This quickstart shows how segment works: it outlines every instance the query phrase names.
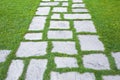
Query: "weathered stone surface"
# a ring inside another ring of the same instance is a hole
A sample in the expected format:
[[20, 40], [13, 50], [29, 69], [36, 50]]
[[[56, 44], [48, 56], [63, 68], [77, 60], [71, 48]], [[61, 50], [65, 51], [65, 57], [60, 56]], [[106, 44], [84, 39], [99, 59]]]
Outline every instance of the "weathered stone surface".
[[13, 60], [11, 64], [7, 73], [7, 78], [4, 80], [19, 80], [19, 78], [21, 75], [23, 71], [24, 65], [22, 60]]
[[23, 37], [27, 40], [41, 40], [42, 38], [42, 33], [28, 33]]
[[69, 22], [67, 21], [50, 21], [50, 29], [69, 29], [70, 27]]
[[0, 62], [4, 62], [9, 54], [10, 54], [11, 50], [0, 50]]
[[116, 64], [118, 69], [120, 69], [120, 52], [113, 52], [112, 55], [114, 57], [115, 61]]
[[63, 42], [61, 41], [54, 41], [53, 43], [52, 41], [53, 47], [52, 52], [56, 52], [65, 54], [72, 55], [77, 54], [77, 51], [75, 46], [75, 42], [70, 41], [72, 42], [68, 41]]
[[48, 15], [50, 11], [50, 7], [39, 7], [37, 10], [36, 15]]
[[78, 7], [85, 7], [85, 4], [73, 4], [72, 6], [73, 8]]
[[114, 76], [110, 75], [108, 76], [103, 76], [103, 80], [120, 80], [120, 75], [112, 75]]
[[53, 12], [67, 12], [67, 8], [65, 7], [54, 7], [52, 11]]
[[74, 21], [74, 26], [77, 32], [92, 32], [96, 33], [96, 30], [94, 25], [92, 21]]
[[77, 3], [78, 2], [83, 2], [83, 0], [74, 0], [72, 1]]
[[95, 77], [93, 73], [90, 73], [86, 72], [88, 73], [83, 73], [81, 74], [77, 72], [69, 72], [63, 73], [55, 72], [51, 72], [51, 79], [49, 80], [95, 80]]
[[77, 63], [77, 60], [73, 57], [55, 57], [55, 60], [54, 60], [57, 67], [58, 68], [75, 68], [79, 67]]
[[91, 19], [91, 15], [89, 14], [64, 14], [64, 18], [67, 19]]
[[44, 1], [51, 1], [49, 0], [41, 0]]
[[98, 70], [109, 70], [110, 68], [110, 67], [107, 57], [103, 54], [90, 54], [88, 55], [84, 55], [83, 60], [84, 67], [87, 68]]
[[86, 9], [72, 9], [72, 12], [88, 12], [88, 10]]
[[46, 18], [47, 17], [40, 16], [36, 16], [38, 17], [34, 17], [30, 25], [29, 30], [43, 30], [45, 26]]
[[19, 57], [24, 57], [37, 56], [42, 56], [46, 54], [47, 42], [21, 42], [21, 43], [16, 53], [16, 56]]
[[68, 2], [64, 2], [63, 1], [62, 6], [68, 6]]
[[28, 69], [26, 75], [26, 79], [24, 80], [43, 80], [44, 73], [47, 67], [47, 60], [45, 59], [38, 59], [40, 60], [35, 59], [37, 60], [33, 59], [30, 61], [29, 67], [28, 65]]
[[48, 31], [48, 39], [72, 39], [73, 36], [71, 35], [73, 35], [72, 32], [73, 31], [64, 31], [66, 30], [62, 31], [60, 31], [56, 30], [58, 31], [50, 30], [52, 31]]
[[67, 0], [53, 0], [56, 1], [69, 1]]
[[80, 42], [81, 50], [84, 51], [104, 51], [104, 46], [100, 40], [98, 39], [99, 37], [95, 35], [79, 35], [78, 38]]
[[59, 4], [59, 2], [42, 2], [41, 1], [40, 6], [58, 6]]
[[53, 14], [51, 17], [51, 19], [61, 19], [60, 14]]

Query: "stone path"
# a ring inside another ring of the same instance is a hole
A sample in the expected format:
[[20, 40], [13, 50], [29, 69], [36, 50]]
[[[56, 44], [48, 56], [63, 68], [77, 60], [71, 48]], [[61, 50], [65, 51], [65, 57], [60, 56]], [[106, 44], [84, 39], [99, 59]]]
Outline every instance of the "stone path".
[[[29, 27], [28, 32], [29, 33], [26, 33], [24, 37], [25, 41], [22, 41], [16, 53], [16, 58], [18, 59], [12, 60], [8, 70], [6, 79], [4, 80], [18, 80], [22, 77], [24, 76], [24, 80], [98, 80], [97, 76], [97, 71], [111, 71], [110, 62], [108, 58], [104, 53], [105, 49], [104, 45], [100, 39], [99, 35], [97, 35], [97, 32], [93, 21], [91, 16], [88, 11], [85, 7], [85, 5], [82, 0], [70, 0], [72, 1], [64, 0], [42, 0]], [[120, 75], [114, 75], [110, 74], [108, 75], [101, 75], [99, 76], [99, 80], [120, 80]], [[120, 52], [115, 53], [115, 52], [111, 53], [111, 54], [116, 64], [117, 69], [120, 69]], [[27, 59], [29, 60], [26, 66], [25, 62]], [[1, 62], [5, 59], [0, 59]], [[86, 53], [88, 54], [83, 54]]]

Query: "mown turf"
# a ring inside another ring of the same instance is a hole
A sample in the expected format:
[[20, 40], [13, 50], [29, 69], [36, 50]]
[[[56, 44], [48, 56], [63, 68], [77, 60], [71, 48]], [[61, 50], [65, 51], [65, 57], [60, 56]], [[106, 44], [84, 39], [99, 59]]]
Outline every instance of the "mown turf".
[[12, 49], [16, 47], [23, 38], [23, 36], [27, 30], [28, 27], [34, 14], [37, 7], [40, 1], [41, 0], [1, 0], [0, 3], [0, 49]]

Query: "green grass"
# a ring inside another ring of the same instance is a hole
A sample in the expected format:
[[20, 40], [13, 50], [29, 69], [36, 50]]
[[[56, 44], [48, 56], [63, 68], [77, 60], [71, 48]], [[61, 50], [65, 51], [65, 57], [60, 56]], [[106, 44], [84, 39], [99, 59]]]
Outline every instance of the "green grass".
[[27, 33], [27, 29], [30, 23], [32, 18], [34, 15], [36, 9], [39, 4], [40, 0], [33, 0], [35, 1], [31, 0], [9, 0], [11, 1], [7, 0], [1, 0], [0, 3], [0, 49], [9, 49], [11, 50], [17, 47], [19, 43], [23, 38], [23, 36], [25, 33], [26, 31]]
[[[5, 63], [0, 63], [0, 80], [4, 80], [10, 64], [12, 59], [20, 59], [24, 60], [24, 63], [25, 65], [23, 73], [19, 79], [20, 80], [24, 80], [25, 78], [26, 73], [28, 65], [31, 59], [48, 59], [48, 62], [47, 69], [45, 72], [44, 76], [44, 80], [49, 80], [50, 76], [50, 72], [53, 71], [63, 72], [74, 71], [81, 72], [79, 73], [90, 72], [95, 73], [96, 78], [97, 80], [101, 80], [102, 77], [100, 76], [105, 75], [115, 75], [120, 74], [120, 70], [117, 70], [114, 60], [111, 55], [111, 52], [116, 51], [120, 51], [120, 27], [119, 29], [120, 21], [119, 17], [120, 11], [120, 5], [119, 7], [120, 1], [118, 0], [84, 0], [84, 1], [86, 4], [87, 9], [89, 9], [90, 13], [92, 16], [92, 20], [93, 20], [97, 30], [97, 35], [101, 36], [100, 37], [100, 39], [104, 44], [106, 49], [105, 52], [97, 51], [81, 51], [80, 48], [79, 41], [77, 37], [77, 35], [82, 34], [86, 35], [88, 34], [92, 35], [96, 35], [96, 33], [76, 33], [76, 31], [74, 27], [73, 26], [73, 22], [72, 20], [68, 20], [70, 21], [70, 29], [73, 33], [73, 39], [63, 40], [60, 39], [55, 41], [75, 41], [76, 43], [76, 49], [78, 50], [78, 54], [76, 55], [69, 55], [57, 53], [51, 53], [52, 47], [52, 41], [54, 40], [48, 40], [47, 35], [47, 31], [48, 33], [50, 23], [49, 21], [52, 14], [52, 8], [51, 10], [46, 22], [47, 22], [45, 25], [44, 31], [34, 31], [36, 32], [43, 32], [43, 36], [43, 41], [48, 41], [48, 43], [47, 54], [44, 56], [35, 56], [27, 58], [19, 58], [15, 56], [16, 51], [19, 46], [20, 42], [26, 40], [22, 37], [26, 34], [24, 33], [33, 32], [33, 31], [28, 31], [28, 28], [34, 14], [40, 2], [40, 0], [2, 0], [4, 1], [0, 1], [0, 49], [8, 49], [12, 50], [12, 52], [8, 57]], [[84, 68], [82, 61], [83, 54], [84, 55], [90, 54], [93, 53], [102, 53], [106, 54], [109, 60], [110, 64], [111, 70], [98, 70], [88, 69]], [[68, 57], [76, 57], [77, 60], [79, 65], [79, 68], [75, 68], [69, 69], [71, 68], [60, 69], [56, 69], [56, 65], [54, 63], [54, 58], [55, 56]], [[72, 0], [69, 0], [69, 3], [68, 12], [71, 13]], [[62, 20], [64, 20], [63, 13], [61, 13]], [[42, 41], [42, 40], [38, 40], [38, 41]]]

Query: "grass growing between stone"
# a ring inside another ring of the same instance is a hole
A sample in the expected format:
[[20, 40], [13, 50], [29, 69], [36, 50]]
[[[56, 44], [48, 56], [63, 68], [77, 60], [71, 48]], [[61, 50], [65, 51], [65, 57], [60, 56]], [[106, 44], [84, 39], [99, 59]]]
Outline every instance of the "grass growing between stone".
[[[120, 1], [118, 0], [94, 0], [88, 1], [90, 0], [84, 0], [85, 3], [87, 8], [92, 16], [92, 19], [96, 27], [98, 35], [100, 36], [100, 39], [103, 43], [106, 49], [104, 53], [105, 54], [106, 54], [109, 60], [110, 65], [111, 69], [110, 71], [94, 71], [96, 75], [97, 80], [101, 80], [100, 74], [101, 75], [111, 75], [120, 74], [120, 70], [117, 69], [115, 65], [116, 65], [113, 58], [111, 56], [111, 52], [119, 52], [120, 50], [120, 35], [119, 37], [120, 33], [120, 25], [119, 27], [120, 23], [119, 24], [120, 20], [119, 17], [120, 11], [119, 13], [120, 9], [120, 5], [119, 7]], [[88, 53], [90, 52], [83, 52], [83, 54]]]
[[[73, 22], [72, 20], [68, 20], [70, 21], [70, 29], [73, 33], [73, 39], [63, 40], [60, 39], [57, 41], [75, 41], [76, 45], [76, 49], [78, 50], [78, 54], [76, 55], [69, 55], [57, 53], [51, 53], [52, 47], [53, 47], [52, 42], [52, 41], [56, 41], [58, 40], [51, 40], [47, 38], [47, 33], [49, 29], [50, 22], [50, 18], [53, 13], [52, 14], [52, 9], [47, 19], [47, 23], [45, 25], [44, 31], [35, 31], [36, 32], [43, 32], [43, 39], [41, 40], [36, 41], [36, 42], [41, 41], [48, 41], [48, 44], [47, 53], [45, 56], [41, 56], [25, 58], [16, 58], [15, 55], [17, 48], [18, 48], [21, 41], [25, 41], [25, 39], [23, 39], [24, 34], [28, 32], [28, 29], [30, 23], [32, 18], [33, 18], [35, 11], [40, 2], [40, 0], [28, 0], [22, 1], [24, 0], [17, 0], [19, 1], [14, 0], [8, 1], [9, 0], [5, 0], [0, 2], [0, 45], [0, 49], [8, 49], [13, 50], [11, 54], [5, 63], [0, 63], [0, 80], [4, 80], [6, 76], [7, 71], [12, 59], [20, 59], [24, 60], [24, 63], [25, 65], [23, 73], [19, 79], [20, 80], [25, 80], [25, 78], [28, 66], [31, 59], [46, 59], [48, 60], [47, 69], [45, 72], [44, 76], [44, 80], [49, 80], [51, 71], [66, 72], [70, 72], [74, 71], [82, 73], [89, 72], [95, 73], [96, 79], [97, 80], [102, 80], [102, 75], [115, 75], [120, 74], [120, 70], [117, 70], [115, 64], [114, 60], [111, 56], [111, 52], [116, 51], [120, 51], [120, 38], [119, 33], [120, 35], [120, 31], [119, 24], [120, 26], [119, 20], [120, 22], [119, 16], [120, 12], [120, 6], [119, 8], [120, 1], [116, 0], [84, 0], [85, 4], [86, 2], [87, 9], [89, 9], [91, 16], [92, 14], [92, 19], [94, 22], [96, 26], [97, 31], [97, 35], [99, 35], [101, 40], [104, 44], [106, 49], [104, 53], [105, 54], [106, 54], [109, 60], [111, 68], [111, 70], [98, 70], [88, 69], [84, 68], [82, 60], [83, 55], [94, 53], [101, 53], [103, 52], [95, 51], [85, 51], [85, 52], [80, 50], [79, 39], [78, 41], [77, 35], [81, 34], [88, 35], [86, 34], [95, 35], [91, 33], [76, 33], [76, 31], [74, 27], [73, 26]], [[77, 68], [67, 68], [61, 69], [63, 68], [57, 69], [56, 68], [56, 64], [55, 66], [54, 59], [56, 57], [74, 57], [77, 59], [79, 67]], [[72, 0], [69, 0], [69, 5], [71, 5], [71, 6], [68, 7], [69, 12], [71, 13], [72, 4]], [[62, 19], [63, 20], [64, 20], [63, 13], [61, 13]], [[33, 31], [29, 31], [29, 32], [33, 32]]]

